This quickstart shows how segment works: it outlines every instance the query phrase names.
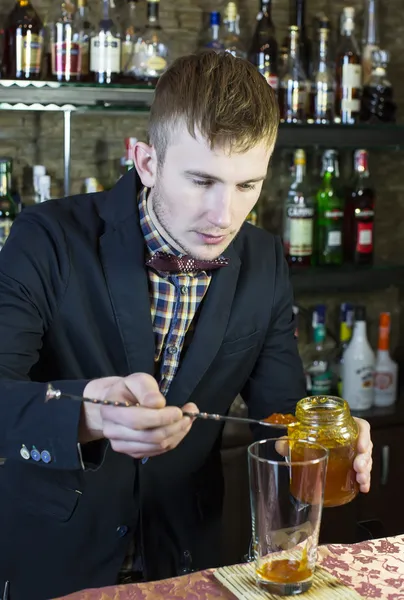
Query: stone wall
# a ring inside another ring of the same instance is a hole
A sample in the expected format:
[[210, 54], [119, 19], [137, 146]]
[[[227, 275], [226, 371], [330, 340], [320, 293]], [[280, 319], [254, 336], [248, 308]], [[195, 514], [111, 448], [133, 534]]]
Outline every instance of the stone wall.
[[[117, 176], [119, 161], [124, 152], [124, 138], [129, 135], [144, 139], [147, 131], [147, 115], [107, 116], [99, 113], [72, 116], [72, 193], [80, 192], [85, 177], [96, 176], [108, 186]], [[38, 114], [34, 113], [0, 112], [0, 155], [13, 156], [14, 170], [21, 190], [23, 186], [23, 177], [31, 164], [45, 164], [53, 180], [53, 195], [62, 194], [63, 164], [63, 116], [55, 113]], [[377, 259], [404, 264], [404, 228], [402, 221], [404, 214], [403, 153], [378, 151], [371, 154], [370, 167], [378, 193], [376, 228], [377, 243], [376, 250]], [[161, 0], [161, 22], [171, 37], [174, 57], [195, 50], [206, 22], [206, 16], [209, 10], [220, 8], [227, 2], [219, 0]], [[381, 44], [392, 54], [389, 74], [394, 86], [401, 122], [404, 122], [404, 0], [380, 0]], [[375, 344], [378, 313], [381, 309], [391, 310], [393, 317], [393, 341], [395, 346], [398, 340], [400, 305], [397, 289], [368, 295], [320, 297], [315, 293], [297, 299], [306, 306], [324, 300], [332, 307], [330, 319], [334, 320], [338, 302], [345, 300], [362, 301], [368, 305], [372, 340]], [[261, 210], [265, 211], [267, 226], [275, 231], [279, 228], [281, 208], [288, 182], [286, 175], [290, 157], [287, 153], [278, 151], [273, 160], [261, 200]], [[342, 8], [349, 1], [339, 0], [307, 0], [307, 20], [309, 24], [317, 12], [324, 11], [330, 16], [335, 31]], [[251, 37], [259, 4], [258, 0], [238, 0], [243, 37], [247, 40]], [[288, 23], [288, 0], [273, 0], [273, 15], [279, 41], [283, 39]], [[48, 10], [59, 5], [58, 0], [32, 0], [40, 15], [46, 16]], [[360, 40], [364, 0], [353, 0], [348, 3], [354, 5], [358, 12], [357, 31]], [[349, 174], [352, 156], [345, 153], [341, 158], [344, 164], [343, 174]], [[7, 14], [13, 5], [13, 0], [1, 0], [0, 13]], [[309, 157], [313, 169], [319, 164], [311, 153]], [[88, 0], [91, 7], [96, 6], [96, 0]], [[145, 4], [143, 0], [139, 6], [144, 13]]]

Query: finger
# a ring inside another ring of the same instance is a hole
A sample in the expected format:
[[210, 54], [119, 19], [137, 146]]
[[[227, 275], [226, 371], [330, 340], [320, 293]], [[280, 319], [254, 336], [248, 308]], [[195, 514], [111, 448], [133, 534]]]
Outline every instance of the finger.
[[134, 458], [146, 458], [157, 456], [165, 453], [169, 449], [164, 450], [151, 444], [144, 444], [137, 442], [136, 443], [119, 440], [111, 440], [111, 446], [114, 451], [120, 453], [125, 454]]
[[359, 488], [360, 492], [363, 493], [368, 493], [370, 490], [370, 480], [368, 483], [360, 485]]
[[370, 430], [370, 424], [365, 420], [361, 418], [355, 417], [354, 418], [358, 426], [359, 432], [358, 436], [357, 449], [360, 454], [366, 452], [373, 447], [371, 439]]
[[136, 373], [124, 378], [124, 382], [127, 388], [140, 405], [150, 408], [158, 409], [166, 406], [166, 402], [165, 398], [161, 393], [157, 381], [151, 375], [142, 373]]
[[180, 408], [173, 406], [157, 409], [146, 408], [141, 406], [125, 408], [108, 406], [101, 406], [101, 415], [105, 424], [109, 421], [133, 430], [141, 430], [154, 429], [167, 426], [180, 421], [185, 418]]
[[[193, 413], [198, 413], [200, 412], [198, 406], [193, 403], [188, 403], [184, 405], [181, 410], [184, 412]], [[192, 422], [196, 420], [193, 417]], [[187, 417], [185, 417], [189, 419], [191, 418]]]
[[112, 421], [104, 421], [103, 431], [103, 435], [110, 440], [118, 440], [136, 443], [142, 443], [155, 445], [164, 448], [168, 439], [181, 435], [188, 431], [192, 424], [189, 418], [184, 417], [180, 420], [166, 426], [153, 429], [130, 428], [123, 424]]
[[366, 470], [370, 470], [370, 469], [372, 462], [372, 458], [371, 453], [367, 452], [367, 453], [357, 455], [354, 461], [353, 466], [355, 470], [355, 471], [360, 472]]

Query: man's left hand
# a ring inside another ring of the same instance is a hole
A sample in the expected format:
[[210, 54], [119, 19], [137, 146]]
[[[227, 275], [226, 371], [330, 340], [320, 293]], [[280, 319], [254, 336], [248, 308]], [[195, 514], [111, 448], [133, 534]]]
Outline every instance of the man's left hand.
[[356, 472], [356, 479], [359, 484], [361, 493], [368, 493], [370, 489], [372, 462], [372, 454], [373, 444], [371, 440], [369, 423], [363, 419], [354, 417], [359, 429], [359, 433], [357, 447], [357, 454], [353, 465]]

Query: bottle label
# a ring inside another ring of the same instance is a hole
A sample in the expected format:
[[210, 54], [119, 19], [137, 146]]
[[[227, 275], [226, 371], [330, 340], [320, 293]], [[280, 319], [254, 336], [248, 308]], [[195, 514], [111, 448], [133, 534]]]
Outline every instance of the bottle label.
[[331, 393], [332, 389], [332, 376], [330, 371], [324, 371], [326, 372], [315, 374], [311, 374], [311, 395], [326, 395]]
[[0, 250], [2, 249], [9, 235], [11, 227], [13, 223], [13, 220], [6, 218], [1, 220], [0, 221]]
[[67, 42], [58, 43], [52, 44], [52, 71], [53, 75], [76, 76], [81, 73], [81, 61], [80, 44]]
[[328, 231], [327, 240], [327, 246], [330, 248], [334, 249], [341, 246], [342, 242], [342, 232], [338, 230], [333, 230], [335, 231]]
[[98, 73], [120, 73], [121, 51], [121, 40], [109, 33], [102, 33], [93, 38], [91, 44], [91, 48], [90, 71]]
[[165, 70], [167, 65], [167, 61], [163, 57], [159, 56], [151, 56], [146, 63], [146, 74], [157, 75], [161, 74]]
[[356, 252], [361, 253], [367, 254], [373, 252], [373, 222], [360, 223], [361, 222], [357, 224], [357, 237]]
[[305, 209], [300, 209], [292, 208], [288, 210], [288, 219], [290, 219], [289, 238], [289, 254], [292, 256], [310, 256], [313, 250], [312, 246], [313, 242], [313, 222], [314, 210], [309, 208]]
[[342, 68], [342, 87], [353, 90], [354, 89], [360, 89], [362, 84], [362, 69], [361, 65], [353, 64], [344, 64]]
[[268, 76], [267, 74], [266, 79], [269, 85], [276, 91], [278, 90], [279, 84], [279, 79], [277, 76], [273, 75], [270, 75], [268, 72]]
[[38, 74], [40, 73], [44, 38], [40, 35], [35, 35], [28, 32], [24, 37], [21, 32], [21, 29], [17, 29], [16, 36], [16, 46], [17, 68], [25, 73]]
[[365, 365], [355, 370], [354, 378], [351, 383], [353, 388], [352, 393], [349, 397], [346, 398], [352, 409], [366, 409], [372, 406], [374, 397], [374, 370], [372, 365]]
[[390, 388], [393, 388], [394, 380], [393, 373], [389, 372], [376, 372], [374, 378], [374, 387], [378, 392], [387, 393], [391, 392]]

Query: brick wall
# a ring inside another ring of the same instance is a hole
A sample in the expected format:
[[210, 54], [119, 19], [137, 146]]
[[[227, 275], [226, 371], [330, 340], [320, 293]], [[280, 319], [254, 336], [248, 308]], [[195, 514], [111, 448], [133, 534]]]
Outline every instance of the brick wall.
[[[84, 177], [95, 176], [107, 184], [114, 180], [124, 148], [123, 140], [128, 134], [145, 139], [147, 127], [147, 115], [106, 116], [99, 114], [72, 115], [72, 193], [80, 192]], [[32, 113], [0, 112], [0, 154], [14, 157], [14, 170], [21, 188], [29, 166], [35, 163], [45, 164], [53, 180], [53, 194], [62, 194], [63, 164], [63, 116], [55, 113]], [[386, 260], [404, 263], [404, 227], [400, 225], [404, 215], [404, 188], [402, 179], [403, 153], [388, 153], [378, 151], [371, 154], [370, 166], [378, 192], [376, 228], [377, 241], [376, 252], [378, 260]], [[227, 2], [220, 0], [161, 0], [161, 21], [171, 38], [174, 57], [195, 50], [209, 10], [220, 8]], [[393, 83], [402, 123], [404, 120], [404, 0], [380, 0], [381, 44], [391, 53], [390, 78]], [[265, 212], [268, 226], [275, 230], [279, 227], [281, 207], [287, 186], [286, 172], [289, 156], [279, 151], [273, 161], [270, 171], [271, 175], [263, 191], [260, 208]], [[371, 336], [375, 340], [378, 310], [387, 309], [393, 312], [393, 327], [396, 323], [394, 339], [397, 343], [400, 304], [397, 291], [393, 289], [368, 296], [319, 298], [315, 293], [300, 300], [306, 305], [321, 300], [327, 301], [335, 311], [338, 302], [344, 300], [365, 301], [370, 310]], [[339, 0], [307, 0], [308, 24], [318, 11], [325, 11], [330, 17], [335, 29], [342, 8], [349, 1]], [[247, 40], [251, 37], [259, 0], [238, 0], [243, 37]], [[273, 0], [273, 15], [279, 41], [283, 39], [288, 23], [288, 0]], [[32, 0], [38, 11], [45, 18], [48, 11], [58, 6], [60, 0]], [[358, 13], [358, 37], [360, 38], [364, 0], [351, 0]], [[7, 14], [13, 5], [13, 0], [0, 0], [0, 13]], [[346, 174], [352, 157], [344, 154], [341, 158]], [[91, 7], [96, 6], [96, 0], [88, 0]], [[140, 12], [144, 12], [145, 2], [141, 2]], [[311, 156], [312, 166], [315, 159]]]

